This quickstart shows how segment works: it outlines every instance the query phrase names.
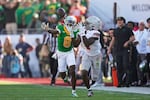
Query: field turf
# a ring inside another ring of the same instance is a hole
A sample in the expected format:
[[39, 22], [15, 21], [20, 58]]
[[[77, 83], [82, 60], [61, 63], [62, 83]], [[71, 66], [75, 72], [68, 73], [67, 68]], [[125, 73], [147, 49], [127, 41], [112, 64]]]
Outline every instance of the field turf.
[[15, 85], [0, 85], [0, 100], [150, 100], [150, 95], [138, 94], [125, 93], [119, 92], [112, 92], [104, 91], [98, 90], [100, 91], [94, 91], [94, 96], [92, 97], [87, 97], [87, 91], [84, 89], [78, 89], [77, 87], [77, 92], [79, 96], [78, 98], [75, 98], [71, 96], [71, 88], [55, 86], [55, 87], [44, 85], [28, 85], [19, 84]]

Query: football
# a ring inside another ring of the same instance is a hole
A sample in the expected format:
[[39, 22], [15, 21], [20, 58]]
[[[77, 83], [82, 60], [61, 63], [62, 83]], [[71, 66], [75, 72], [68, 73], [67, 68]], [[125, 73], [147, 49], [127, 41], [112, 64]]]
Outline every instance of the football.
[[60, 17], [58, 18], [62, 18], [65, 17], [66, 13], [64, 9], [62, 8], [58, 8], [56, 13], [58, 13], [56, 14]]

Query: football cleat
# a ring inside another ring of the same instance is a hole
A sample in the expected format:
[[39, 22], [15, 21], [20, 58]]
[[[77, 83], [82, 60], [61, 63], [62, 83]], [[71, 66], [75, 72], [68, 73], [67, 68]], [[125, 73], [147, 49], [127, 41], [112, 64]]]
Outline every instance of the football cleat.
[[76, 92], [72, 92], [72, 96], [74, 97], [78, 97], [77, 93]]
[[92, 90], [88, 90], [88, 97], [94, 96], [93, 95], [93, 91]]

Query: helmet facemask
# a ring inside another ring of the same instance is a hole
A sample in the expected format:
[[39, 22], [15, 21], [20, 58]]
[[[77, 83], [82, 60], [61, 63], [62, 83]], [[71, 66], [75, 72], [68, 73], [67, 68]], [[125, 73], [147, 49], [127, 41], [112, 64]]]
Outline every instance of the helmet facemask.
[[67, 16], [64, 21], [64, 23], [66, 26], [70, 26], [71, 27], [75, 25], [76, 25], [77, 20], [76, 19], [74, 16]]

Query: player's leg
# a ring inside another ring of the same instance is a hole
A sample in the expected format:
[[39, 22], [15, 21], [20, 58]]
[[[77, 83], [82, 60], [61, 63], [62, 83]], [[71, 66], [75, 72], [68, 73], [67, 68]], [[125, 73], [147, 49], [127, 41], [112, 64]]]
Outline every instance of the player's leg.
[[71, 77], [72, 91], [72, 95], [75, 97], [79, 97], [78, 96], [76, 93], [76, 77], [75, 68], [76, 70], [75, 63], [75, 57], [74, 52], [72, 52], [68, 54], [67, 59], [67, 64], [69, 68], [69, 72]]
[[[76, 78], [75, 69], [75, 65], [71, 65], [69, 68], [69, 72], [71, 76], [71, 80], [72, 90], [72, 94], [76, 92], [75, 89], [76, 91]], [[75, 95], [77, 96], [76, 93]]]
[[66, 56], [58, 53], [58, 71], [62, 79], [65, 79], [66, 75], [67, 68], [65, 67], [67, 66], [66, 61]]
[[94, 87], [98, 85], [101, 85], [102, 83], [102, 76], [101, 63], [101, 56], [99, 55], [95, 56], [90, 58], [93, 64], [93, 66], [91, 66], [91, 79], [94, 81], [96, 82], [91, 86]]
[[85, 85], [88, 90], [88, 95], [89, 97], [93, 95], [93, 93], [90, 87], [89, 78], [88, 72], [90, 68], [91, 64], [91, 62], [88, 56], [85, 54], [84, 56], [83, 54], [82, 62], [82, 66], [81, 70], [82, 74], [82, 78]]
[[81, 58], [79, 54], [77, 54], [76, 57], [76, 67], [75, 71], [78, 72], [79, 71], [79, 67], [81, 63]]

